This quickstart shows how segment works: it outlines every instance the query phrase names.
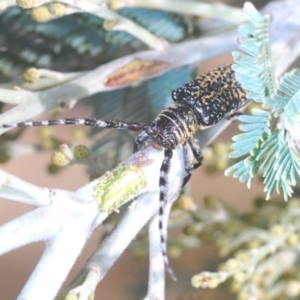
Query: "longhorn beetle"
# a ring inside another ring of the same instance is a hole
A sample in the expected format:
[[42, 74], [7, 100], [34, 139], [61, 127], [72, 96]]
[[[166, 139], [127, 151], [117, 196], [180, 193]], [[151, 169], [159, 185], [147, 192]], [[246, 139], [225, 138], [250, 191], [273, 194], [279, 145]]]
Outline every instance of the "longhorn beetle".
[[[162, 110], [157, 117], [150, 125], [146, 125], [135, 122], [127, 122], [111, 119], [107, 120], [74, 118], [40, 121], [29, 121], [12, 124], [2, 124], [0, 127], [4, 128], [28, 126], [74, 125], [82, 125], [107, 128], [126, 129], [133, 131], [142, 131], [135, 140], [134, 147], [134, 151], [137, 151], [139, 144], [152, 141], [164, 148], [164, 158], [160, 169], [159, 182], [160, 193], [159, 198], [160, 203], [159, 208], [159, 224], [162, 252], [166, 269], [172, 278], [176, 279], [169, 265], [166, 249], [166, 242], [163, 230], [163, 224], [162, 219], [166, 197], [165, 192], [170, 164], [174, 149], [180, 144], [191, 149], [197, 162], [192, 166], [187, 157], [185, 157], [185, 167], [186, 175], [181, 186], [185, 185], [191, 176], [192, 170], [198, 167], [202, 164], [202, 154], [198, 146], [193, 139], [194, 134], [199, 130], [203, 130], [215, 124], [225, 117], [230, 117], [247, 102], [246, 92], [241, 86], [236, 79], [230, 64], [226, 64], [218, 67], [206, 73], [195, 78], [195, 79], [172, 92], [172, 97], [175, 103]], [[188, 151], [184, 151], [185, 155]]]

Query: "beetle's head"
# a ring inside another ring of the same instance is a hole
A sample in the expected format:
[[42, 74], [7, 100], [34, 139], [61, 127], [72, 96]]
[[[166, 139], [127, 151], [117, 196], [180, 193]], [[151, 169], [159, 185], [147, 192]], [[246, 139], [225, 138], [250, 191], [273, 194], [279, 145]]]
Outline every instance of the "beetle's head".
[[178, 144], [178, 140], [176, 137], [175, 131], [173, 127], [173, 123], [169, 122], [165, 122], [165, 120], [161, 118], [153, 121], [145, 130], [147, 134], [148, 134], [152, 141], [165, 148], [174, 149], [176, 148]]

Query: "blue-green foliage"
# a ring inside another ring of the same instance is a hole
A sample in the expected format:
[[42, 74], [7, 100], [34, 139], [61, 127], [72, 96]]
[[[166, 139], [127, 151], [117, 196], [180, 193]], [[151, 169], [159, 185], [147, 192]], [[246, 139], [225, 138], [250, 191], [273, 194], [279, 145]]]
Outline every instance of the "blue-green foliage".
[[269, 38], [268, 31], [269, 17], [262, 18], [251, 4], [245, 4], [245, 14], [253, 24], [245, 24], [239, 29], [242, 35], [240, 47], [247, 54], [234, 51], [233, 55], [235, 62], [233, 68], [239, 81], [248, 93], [247, 97], [257, 102], [262, 103], [264, 108], [270, 109], [270, 111], [252, 109], [252, 115], [238, 118], [245, 124], [240, 125], [241, 131], [245, 132], [234, 137], [233, 141], [231, 157], [237, 158], [247, 154], [245, 158], [226, 170], [226, 175], [232, 175], [243, 182], [248, 180], [248, 187], [259, 170], [263, 171], [264, 182], [268, 200], [275, 188], [279, 194], [281, 190], [285, 199], [291, 196], [293, 187], [296, 183], [297, 178], [300, 174], [300, 163], [295, 142], [291, 137], [297, 129], [292, 129], [300, 110], [300, 74], [298, 70], [290, 72], [281, 78], [278, 87], [275, 86], [269, 47]]
[[300, 176], [300, 161], [297, 152], [295, 144], [291, 142], [287, 142], [284, 136], [284, 130], [276, 129], [269, 138], [269, 139], [264, 142], [263, 146], [263, 150], [264, 150], [258, 159], [260, 159], [266, 153], [267, 155], [261, 166], [264, 171], [263, 178], [264, 176], [265, 190], [267, 193], [267, 200], [271, 195], [271, 194], [276, 187], [278, 194], [282, 188], [284, 198], [286, 199], [291, 196], [292, 192], [293, 192], [292, 188], [296, 183], [297, 177], [296, 175]]
[[265, 108], [272, 108], [275, 112], [275, 116], [277, 116], [284, 112], [286, 116], [286, 120], [292, 127], [295, 122], [295, 112], [300, 112], [300, 94], [299, 90], [300, 84], [300, 70], [294, 70], [285, 74], [280, 80], [279, 85], [274, 94], [271, 98], [267, 98], [265, 104]]
[[[157, 36], [165, 39], [171, 42], [176, 42], [181, 40], [189, 33], [191, 33], [193, 26], [190, 19], [181, 15], [156, 10], [152, 10], [144, 8], [140, 8], [123, 8], [117, 11], [120, 14], [132, 20], [146, 29]], [[114, 44], [124, 44], [130, 42], [136, 41], [138, 40], [126, 32], [108, 31], [106, 34], [106, 40]]]
[[178, 69], [169, 71], [161, 76], [150, 80], [148, 82], [147, 90], [151, 105], [151, 118], [154, 118], [157, 114], [159, 112], [164, 108], [169, 105], [173, 103], [173, 100], [171, 96], [172, 91], [177, 88], [189, 81], [192, 80], [194, 73], [189, 66], [185, 66]]
[[[94, 67], [118, 57], [128, 54], [145, 46], [134, 37], [125, 32], [117, 31], [106, 31], [103, 27], [104, 20], [94, 15], [86, 13], [78, 13], [58, 18], [46, 23], [37, 23], [31, 18], [28, 10], [24, 10], [18, 7], [11, 7], [0, 14], [0, 28], [6, 28], [0, 32], [0, 40], [4, 41], [7, 51], [1, 52], [0, 65], [0, 75], [2, 71], [7, 77], [21, 72], [28, 66], [44, 67], [63, 71], [84, 69]], [[132, 20], [157, 36], [165, 39], [171, 42], [177, 42], [185, 38], [192, 33], [193, 24], [190, 18], [177, 14], [143, 8], [125, 8], [118, 11], [118, 13]]]

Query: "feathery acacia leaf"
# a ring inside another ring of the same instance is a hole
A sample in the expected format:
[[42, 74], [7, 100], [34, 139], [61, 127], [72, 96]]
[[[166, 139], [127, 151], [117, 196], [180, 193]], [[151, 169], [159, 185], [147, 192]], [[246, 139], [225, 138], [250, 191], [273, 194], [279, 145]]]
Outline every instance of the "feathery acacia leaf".
[[[284, 133], [287, 129], [291, 135], [300, 130], [294, 128], [296, 118], [299, 116], [300, 106], [300, 70], [295, 70], [283, 76], [280, 80], [278, 87], [276, 88], [271, 62], [268, 31], [269, 17], [262, 17], [251, 4], [247, 2], [244, 13], [252, 23], [241, 26], [239, 31], [242, 36], [239, 47], [245, 54], [237, 51], [233, 52], [235, 63], [233, 67], [236, 73], [236, 78], [248, 92], [247, 97], [261, 104], [266, 108], [272, 110], [272, 112], [256, 109], [252, 109], [252, 116], [239, 116], [239, 121], [246, 122], [239, 126], [241, 131], [246, 132], [233, 137], [231, 158], [237, 158], [249, 154], [248, 156], [226, 170], [225, 174], [234, 176], [243, 182], [247, 180], [249, 186], [259, 170], [263, 170], [264, 182], [268, 200], [275, 189], [278, 193], [282, 192], [285, 199], [292, 195], [292, 186], [296, 184], [296, 175], [300, 176], [300, 165], [295, 143], [296, 138], [287, 138]], [[272, 128], [278, 116], [281, 118], [276, 129]]]

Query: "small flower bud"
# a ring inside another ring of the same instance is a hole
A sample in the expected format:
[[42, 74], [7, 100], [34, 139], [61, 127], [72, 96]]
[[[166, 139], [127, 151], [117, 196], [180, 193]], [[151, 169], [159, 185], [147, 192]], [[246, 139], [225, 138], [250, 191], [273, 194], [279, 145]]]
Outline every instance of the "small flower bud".
[[251, 297], [250, 293], [246, 290], [242, 290], [238, 295], [238, 300], [247, 300], [251, 299]]
[[68, 164], [69, 162], [69, 161], [63, 152], [59, 151], [55, 151], [55, 153], [54, 151], [51, 157], [51, 163], [56, 166], [64, 166]]
[[209, 281], [208, 288], [212, 289], [217, 287], [219, 284], [219, 277], [215, 276], [211, 277], [211, 280]]
[[168, 249], [168, 255], [172, 258], [177, 258], [181, 256], [183, 251], [182, 252], [182, 248], [180, 246], [173, 244], [174, 245], [170, 245], [170, 247]]
[[34, 7], [34, 0], [16, 0], [16, 4], [20, 7], [24, 9], [29, 9]]
[[64, 3], [58, 2], [51, 2], [48, 6], [48, 8], [51, 14], [58, 17], [64, 16], [66, 12], [66, 5]]
[[5, 163], [10, 160], [11, 157], [8, 151], [9, 150], [5, 148], [1, 150], [0, 153], [0, 163], [2, 163], [0, 164]]
[[78, 141], [82, 141], [82, 140], [86, 139], [86, 137], [87, 135], [85, 130], [81, 128], [75, 127], [77, 128], [73, 128], [71, 131], [72, 138], [78, 142]]
[[198, 233], [197, 232], [196, 228], [194, 224], [190, 224], [186, 226], [183, 229], [184, 234], [188, 236], [194, 236]]
[[242, 251], [238, 253], [235, 257], [236, 259], [242, 263], [246, 263], [250, 261], [250, 257], [248, 253], [244, 251]]
[[118, 23], [118, 21], [112, 20], [110, 20], [106, 19], [103, 24], [103, 28], [108, 31], [113, 30], [114, 28]]
[[217, 157], [214, 162], [214, 166], [217, 171], [221, 171], [225, 170], [228, 166], [228, 161], [227, 157]]
[[42, 126], [44, 127], [39, 127], [38, 130], [38, 134], [41, 139], [48, 139], [53, 137], [53, 128], [52, 128], [48, 126]]
[[77, 294], [71, 293], [67, 295], [64, 299], [65, 300], [78, 300], [78, 298]]
[[40, 74], [38, 70], [36, 68], [32, 67], [33, 68], [29, 68], [24, 71], [23, 76], [24, 81], [29, 83], [33, 83], [39, 80], [40, 76]]
[[39, 23], [45, 23], [51, 20], [51, 15], [47, 7], [45, 6], [38, 6], [40, 7], [33, 8], [31, 11], [31, 16], [33, 20]]
[[239, 283], [244, 283], [246, 281], [247, 277], [245, 272], [241, 271], [237, 272], [233, 275], [234, 282], [235, 281]]
[[218, 210], [221, 206], [222, 208], [222, 202], [221, 204], [220, 198], [214, 195], [207, 195], [204, 199], [204, 203], [206, 208], [213, 211]]
[[290, 246], [294, 246], [298, 244], [299, 242], [299, 235], [295, 233], [291, 233], [287, 238], [286, 240], [286, 244]]
[[194, 211], [196, 207], [195, 203], [194, 202], [192, 197], [185, 195], [181, 195], [178, 200], [174, 203], [174, 208], [176, 209], [180, 209], [188, 212], [190, 211]]
[[202, 152], [203, 158], [204, 161], [207, 162], [213, 159], [214, 156], [212, 148], [208, 147], [204, 148]]
[[74, 155], [76, 159], [85, 159], [90, 157], [90, 151], [87, 146], [83, 145], [79, 145], [75, 147], [73, 151]]
[[239, 265], [238, 261], [235, 259], [231, 259], [233, 258], [229, 259], [228, 259], [225, 264], [225, 269], [228, 271], [232, 271], [238, 269]]
[[193, 287], [198, 288], [200, 287], [205, 288], [211, 288], [211, 289], [215, 288], [219, 285], [220, 281], [220, 277], [219, 274], [213, 273], [204, 272], [193, 276], [191, 280], [191, 283]]
[[281, 225], [273, 225], [270, 230], [270, 232], [272, 236], [272, 237], [277, 238], [278, 238], [282, 237], [285, 232], [285, 230], [283, 226]]
[[223, 155], [227, 153], [228, 153], [228, 144], [226, 143], [218, 142], [213, 145], [213, 150], [215, 154], [219, 155]]
[[289, 297], [294, 297], [292, 298], [299, 296], [300, 294], [300, 283], [298, 281], [294, 280], [289, 280], [286, 285], [286, 295]]

